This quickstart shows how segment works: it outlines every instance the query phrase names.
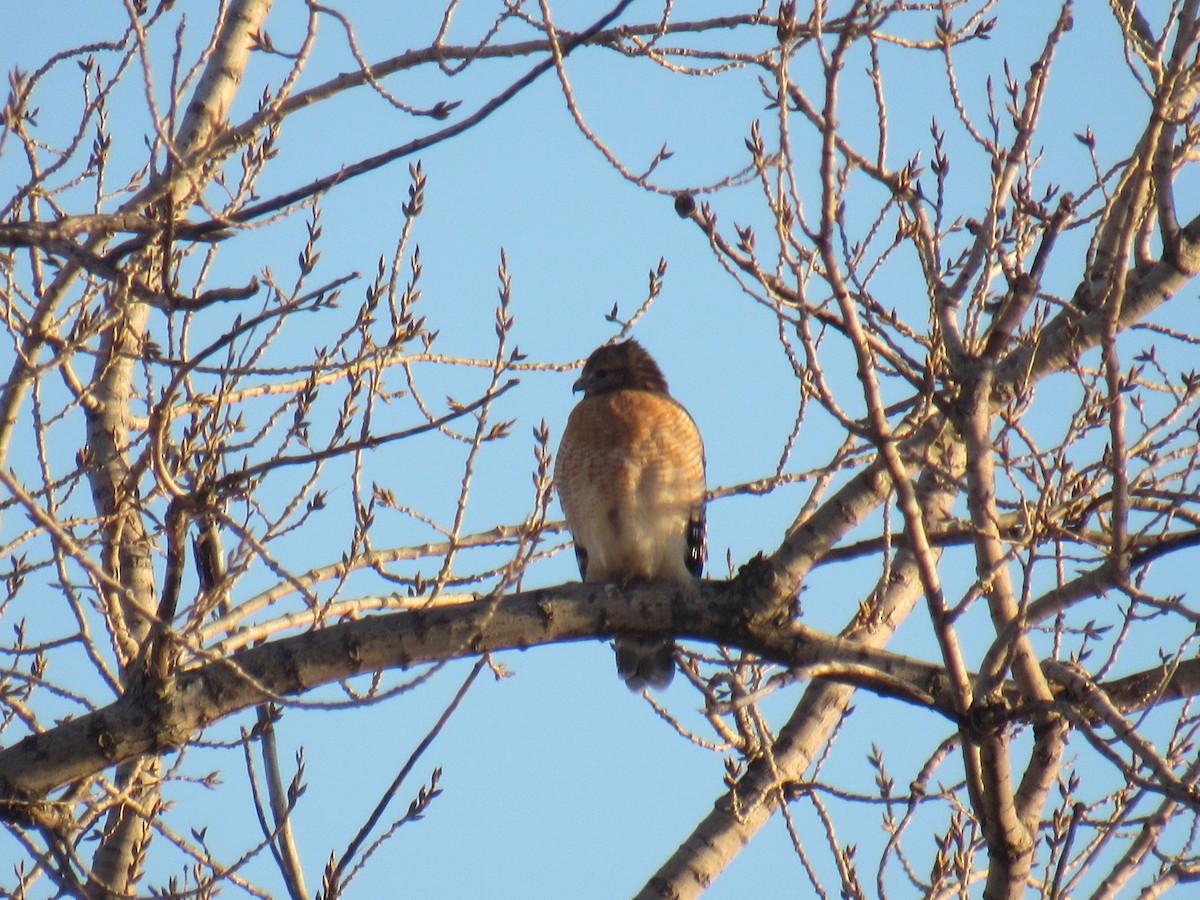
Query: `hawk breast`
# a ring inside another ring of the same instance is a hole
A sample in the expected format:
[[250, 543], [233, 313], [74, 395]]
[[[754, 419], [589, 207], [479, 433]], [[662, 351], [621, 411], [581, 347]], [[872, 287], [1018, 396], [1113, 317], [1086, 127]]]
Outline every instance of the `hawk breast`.
[[624, 388], [583, 398], [571, 413], [556, 460], [555, 479], [566, 519], [580, 553], [584, 581], [666, 580], [688, 582], [700, 573], [704, 552], [704, 453], [699, 431], [687, 411], [666, 393]]

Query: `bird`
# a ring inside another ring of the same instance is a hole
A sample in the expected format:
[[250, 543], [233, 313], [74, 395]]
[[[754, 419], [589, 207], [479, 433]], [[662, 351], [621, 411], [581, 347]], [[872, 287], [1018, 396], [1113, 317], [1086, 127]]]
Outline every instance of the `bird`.
[[[667, 380], [651, 355], [634, 339], [603, 345], [589, 356], [572, 391], [584, 393], [570, 414], [556, 455], [554, 480], [584, 583], [671, 583], [691, 592], [702, 573], [706, 551], [705, 454], [700, 431], [689, 413], [669, 392]], [[675, 645], [672, 638], [619, 637], [614, 643], [618, 673], [632, 691], [640, 693], [648, 686], [661, 690], [671, 682], [675, 668]]]

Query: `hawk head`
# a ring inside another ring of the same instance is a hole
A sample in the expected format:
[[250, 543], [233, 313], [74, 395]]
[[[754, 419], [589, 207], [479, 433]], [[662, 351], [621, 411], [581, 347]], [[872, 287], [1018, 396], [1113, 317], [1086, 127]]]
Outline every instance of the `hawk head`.
[[579, 378], [573, 385], [573, 392], [583, 391], [586, 397], [623, 389], [640, 390], [665, 394], [669, 393], [667, 382], [658, 365], [650, 355], [636, 340], [631, 339], [626, 341], [601, 347], [594, 351], [588, 359]]

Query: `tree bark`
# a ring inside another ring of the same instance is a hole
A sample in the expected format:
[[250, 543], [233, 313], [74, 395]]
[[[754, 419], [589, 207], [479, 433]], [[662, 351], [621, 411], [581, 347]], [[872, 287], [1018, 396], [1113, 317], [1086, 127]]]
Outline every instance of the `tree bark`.
[[[88, 408], [88, 441], [91, 452], [88, 474], [96, 508], [104, 530], [104, 567], [122, 589], [106, 591], [106, 610], [121, 656], [123, 685], [127, 692], [143, 678], [144, 657], [158, 629], [153, 628], [156, 590], [152, 558], [154, 540], [147, 527], [137, 474], [130, 457], [130, 430], [135, 372], [151, 307], [114, 287], [109, 298], [119, 319], [104, 337], [92, 379], [95, 403]], [[202, 189], [204, 150], [222, 126], [249, 60], [253, 34], [260, 29], [272, 4], [267, 0], [235, 0], [229, 6], [211, 57], [184, 115], [165, 175], [155, 186], [169, 199], [159, 206], [172, 219]], [[155, 758], [142, 765], [128, 763], [118, 767], [116, 784], [129, 799], [110, 810], [93, 862], [87, 890], [96, 899], [134, 894], [153, 829], [143, 813], [153, 815], [159, 802], [161, 762]], [[156, 271], [164, 284], [169, 283], [171, 247], [152, 246], [144, 257], [130, 261], [129, 266]]]

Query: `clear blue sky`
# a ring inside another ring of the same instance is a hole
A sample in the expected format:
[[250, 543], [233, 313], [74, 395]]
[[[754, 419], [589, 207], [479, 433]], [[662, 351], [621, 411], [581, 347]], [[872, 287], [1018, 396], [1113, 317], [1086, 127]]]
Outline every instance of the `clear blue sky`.
[[[575, 129], [550, 73], [475, 130], [419, 155], [429, 179], [426, 210], [415, 226], [425, 271], [421, 312], [441, 334], [436, 347], [449, 355], [490, 355], [499, 255], [506, 251], [514, 286], [515, 341], [531, 360], [563, 363], [583, 357], [614, 332], [604, 316], [616, 302], [628, 316], [645, 296], [647, 274], [663, 257], [670, 264], [662, 296], [635, 333], [655, 355], [706, 438], [711, 486], [771, 475], [792, 427], [798, 392], [777, 341], [775, 316], [746, 298], [716, 262], [697, 230], [674, 215], [670, 198], [648, 194], [626, 183]], [[632, 894], [691, 830], [722, 790], [723, 757], [685, 742], [616, 679], [608, 647], [592, 642], [502, 655], [515, 676], [499, 683], [485, 673], [399, 797], [396, 814], [435, 765], [443, 767], [442, 794], [422, 822], [406, 826], [363, 873], [355, 896], [527, 898], [610, 898]], [[772, 128], [754, 72], [685, 80], [593, 48], [570, 58], [568, 68], [588, 122], [632, 169], [642, 171], [665, 142], [675, 154], [655, 175], [667, 189], [717, 181], [748, 164], [744, 141], [755, 118]], [[339, 851], [470, 668], [459, 661], [421, 689], [367, 709], [337, 712], [289, 710], [279, 726], [286, 757], [303, 746], [309, 786], [295, 817], [311, 890], [331, 849]], [[1102, 163], [1113, 164], [1126, 154], [1145, 102], [1123, 68], [1097, 71], [1094, 58], [1120, 61], [1116, 32], [1099, 4], [1080, 4], [1046, 102], [1043, 178], [1067, 188], [1090, 181], [1086, 150], [1072, 135], [1093, 127]], [[435, 123], [404, 116], [363, 90], [287, 120], [280, 136], [281, 157], [258, 188], [265, 197], [427, 132]], [[529, 373], [495, 413], [516, 422], [511, 439], [483, 454], [466, 531], [520, 521], [531, 505], [532, 427], [544, 417], [557, 440], [572, 402], [570, 373]], [[937, 56], [910, 56], [886, 46], [893, 166], [917, 152], [931, 159], [930, 115], [937, 115], [951, 146], [955, 211], [982, 216], [987, 171], [946, 104]], [[345, 293], [357, 300], [381, 256], [391, 253], [408, 183], [407, 160], [340, 187], [321, 202], [324, 236], [317, 279], [364, 273]], [[32, 69], [54, 49], [117, 36], [126, 17], [119, 3], [0, 0], [0, 66]], [[168, 823], [182, 832], [208, 822], [212, 848], [231, 861], [257, 837], [239, 752], [192, 749], [183, 766], [192, 775], [221, 768], [224, 785], [216, 792], [185, 783], [172, 786]], [[872, 741], [885, 748], [898, 784], [907, 784], [929, 749], [917, 736], [947, 731], [910, 707], [863, 698], [825, 775], [871, 790], [865, 757]], [[727, 550], [736, 564], [776, 546], [806, 493], [793, 487], [767, 498], [722, 500], [710, 506], [710, 572], [723, 577]], [[962, 55], [961, 88], [981, 121], [986, 76], [1003, 86], [1005, 58], [1023, 83], [1056, 11], [1056, 4], [1026, 1], [1020, 17], [1005, 15], [991, 41]], [[377, 453], [369, 472], [408, 503], [445, 520], [451, 517], [462, 461], [420, 443]], [[807, 896], [800, 866], [778, 816], [713, 887], [710, 897]], [[344, 3], [368, 59], [384, 58], [431, 41], [439, 16], [422, 4]], [[461, 99], [467, 112], [533, 64], [519, 61], [486, 65], [451, 81], [424, 69], [389, 79], [388, 88], [416, 103]], [[230, 244], [210, 285], [243, 283], [266, 264], [290, 279], [305, 218], [299, 216]], [[878, 570], [869, 565], [833, 567], [810, 580], [803, 599], [806, 616], [817, 627], [841, 628]], [[351, 483], [334, 475], [328, 514], [293, 547], [295, 565], [344, 543]], [[114, 163], [125, 171], [142, 160], [141, 87], [134, 81], [113, 103]], [[305, 87], [355, 66], [336, 23], [325, 18]], [[817, 417], [802, 432], [788, 468], [800, 472], [824, 463], [841, 436]], [[858, 59], [841, 117], [852, 134], [866, 134], [874, 119]], [[725, 191], [712, 198], [723, 222], [763, 221], [754, 186]], [[901, 264], [888, 288], [895, 304], [923, 328], [924, 284]], [[865, 871], [872, 871], [884, 832], [862, 814], [838, 839], [861, 845]], [[467, 3], [456, 17], [450, 43], [472, 43], [491, 20], [488, 4]], [[296, 46], [300, 4], [279, 2], [268, 27], [277, 47]], [[679, 679], [662, 698], [685, 722], [702, 728], [697, 695]], [[527, 587], [575, 579], [574, 559], [564, 553], [533, 569]], [[920, 612], [902, 633], [897, 649], [937, 659]], [[247, 112], [278, 68], [256, 60], [234, 118]], [[1064, 252], [1048, 286], [1068, 293], [1078, 273], [1083, 245]], [[727, 3], [689, 1], [676, 4], [676, 18], [697, 19], [729, 11]], [[208, 5], [181, 3], [194, 42], [206, 34]], [[427, 534], [386, 513], [376, 538]], [[765, 704], [777, 725], [802, 690], [795, 685]], [[579, 27], [607, 4], [583, 12], [573, 3], [558, 14], [563, 28]], [[382, 411], [384, 429], [412, 423], [410, 410], [400, 404]], [[266, 856], [250, 865], [248, 876], [277, 891]], [[230, 740], [251, 717], [237, 716], [206, 736]], [[0, 160], [0, 184], [7, 191], [13, 177], [12, 147]], [[481, 377], [443, 387], [462, 399], [483, 384]], [[656, 6], [636, 2], [625, 20], [655, 19]], [[809, 841], [821, 840], [807, 809], [797, 813]], [[12, 839], [0, 834], [0, 863], [17, 853]], [[79, 74], [63, 69], [63, 92], [72, 97]], [[797, 171], [815, 197], [816, 156], [809, 171]], [[318, 345], [335, 326], [324, 323], [306, 339]], [[903, 31], [931, 35], [933, 16]], [[773, 41], [767, 28], [746, 45]], [[306, 699], [337, 699], [328, 689]], [[43, 100], [42, 118], [57, 115]]]

